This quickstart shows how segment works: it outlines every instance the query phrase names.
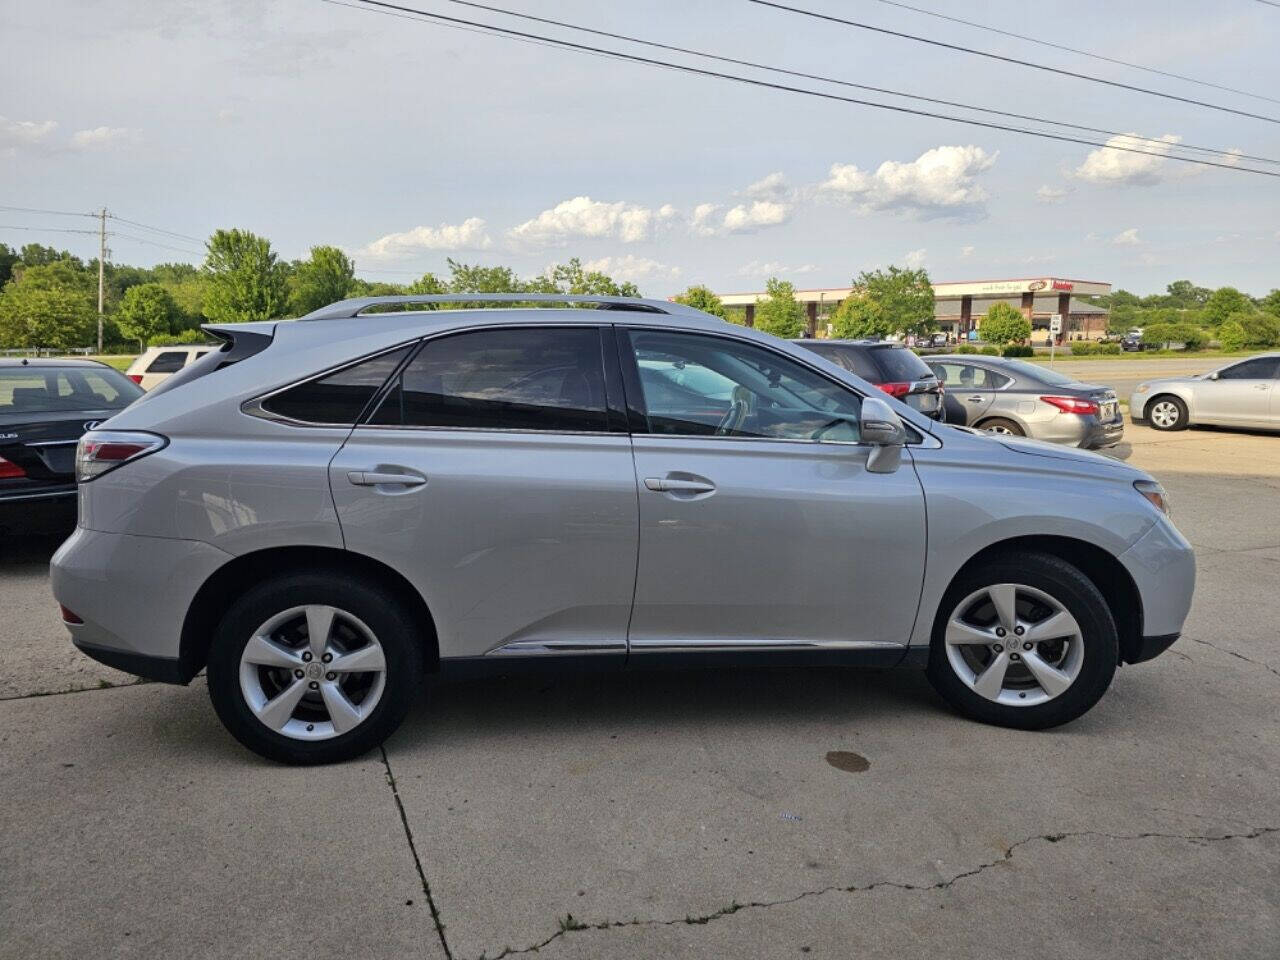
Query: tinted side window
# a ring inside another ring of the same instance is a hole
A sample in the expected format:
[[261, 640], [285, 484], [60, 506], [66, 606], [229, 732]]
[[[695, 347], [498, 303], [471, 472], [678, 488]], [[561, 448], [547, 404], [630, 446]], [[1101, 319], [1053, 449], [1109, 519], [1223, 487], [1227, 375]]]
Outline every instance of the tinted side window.
[[955, 389], [998, 389], [1009, 382], [1010, 378], [999, 373], [968, 364], [950, 363], [931, 363], [927, 365], [947, 387]]
[[582, 432], [608, 430], [600, 333], [593, 327], [574, 328], [523, 328], [480, 330], [429, 340], [408, 366], [368, 422], [379, 425]]
[[904, 347], [876, 347], [871, 349], [871, 354], [882, 371], [882, 376], [885, 382], [910, 382], [930, 377], [930, 370], [923, 360], [912, 351]]
[[1220, 379], [1272, 379], [1277, 377], [1277, 368], [1280, 364], [1280, 359], [1268, 357], [1258, 357], [1243, 362], [1222, 370], [1219, 375]]
[[354, 424], [369, 402], [408, 353], [412, 346], [407, 346], [365, 360], [321, 378], [300, 384], [264, 401], [261, 406], [269, 412], [298, 421], [319, 424]]
[[629, 337], [638, 367], [650, 432], [655, 434], [819, 440], [857, 442], [860, 397], [788, 358], [751, 344], [717, 337], [653, 331], [630, 331]]
[[849, 346], [811, 344], [805, 343], [804, 346], [837, 365], [872, 383], [882, 382], [883, 378], [879, 370], [870, 357], [868, 351]]
[[175, 373], [185, 365], [187, 358], [187, 351], [167, 351], [158, 355], [146, 369], [145, 373]]

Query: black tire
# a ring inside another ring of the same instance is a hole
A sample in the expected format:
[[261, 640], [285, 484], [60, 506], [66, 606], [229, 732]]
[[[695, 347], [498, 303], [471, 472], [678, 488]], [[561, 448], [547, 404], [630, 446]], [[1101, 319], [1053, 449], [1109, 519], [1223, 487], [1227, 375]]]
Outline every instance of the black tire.
[[[285, 764], [327, 764], [355, 758], [378, 746], [398, 728], [419, 693], [424, 672], [421, 631], [395, 595], [372, 581], [321, 572], [289, 574], [254, 586], [232, 604], [214, 633], [207, 666], [208, 689], [215, 711], [228, 731], [242, 744], [263, 757]], [[280, 612], [308, 604], [330, 605], [357, 617], [370, 628], [381, 647], [385, 658], [385, 686], [371, 713], [350, 731], [328, 739], [313, 741], [295, 739], [270, 729], [251, 711], [241, 688], [239, 673], [242, 654], [254, 631]]]
[[978, 428], [985, 431], [998, 432], [1003, 432], [1016, 437], [1025, 437], [1025, 430], [1015, 422], [1006, 418], [994, 417], [982, 421]]
[[[935, 690], [964, 716], [986, 723], [1026, 730], [1046, 729], [1070, 722], [1087, 712], [1105, 693], [1115, 673], [1118, 660], [1118, 634], [1112, 614], [1097, 586], [1076, 567], [1052, 555], [1026, 552], [1004, 554], [961, 575], [948, 590], [941, 603], [933, 630], [927, 674]], [[1075, 681], [1064, 692], [1046, 702], [1030, 706], [1005, 705], [983, 697], [958, 677], [947, 657], [944, 637], [947, 623], [956, 607], [969, 595], [987, 585], [1013, 583], [1030, 586], [1052, 596], [1076, 619], [1081, 631], [1084, 660]]]
[[[1147, 423], [1154, 429], [1160, 431], [1177, 431], [1186, 429], [1189, 425], [1189, 414], [1185, 403], [1178, 397], [1171, 395], [1158, 395], [1147, 404], [1145, 411]], [[1171, 422], [1162, 418], [1163, 424], [1157, 423], [1152, 414], [1157, 404], [1168, 404], [1173, 407], [1176, 415], [1175, 419]]]

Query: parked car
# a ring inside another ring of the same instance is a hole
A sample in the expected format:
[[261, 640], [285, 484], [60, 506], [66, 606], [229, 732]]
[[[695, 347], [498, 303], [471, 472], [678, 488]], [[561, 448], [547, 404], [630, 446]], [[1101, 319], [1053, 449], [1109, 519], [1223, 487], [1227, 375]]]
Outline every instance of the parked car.
[[150, 390], [166, 379], [215, 348], [206, 344], [157, 347], [150, 347], [131, 364], [126, 372], [127, 377], [145, 390]]
[[947, 346], [949, 339], [947, 334], [943, 332], [934, 332], [929, 339], [929, 345], [933, 347], [943, 347]]
[[1136, 387], [1130, 398], [1130, 415], [1136, 421], [1146, 420], [1154, 429], [1165, 431], [1181, 430], [1192, 424], [1233, 426], [1271, 431], [1280, 429], [1280, 353], [1267, 353], [1236, 362], [1204, 375], [1178, 378], [1164, 378], [1145, 382]]
[[944, 355], [928, 357], [926, 362], [946, 388], [947, 422], [957, 423], [1000, 434], [1026, 437], [1090, 449], [1114, 445], [1123, 438], [1124, 423], [1114, 390], [1104, 386], [1083, 383], [1051, 369], [1024, 361], [984, 356]]
[[877, 341], [804, 339], [792, 341], [879, 387], [883, 391], [934, 419], [941, 419], [943, 415], [943, 389], [935, 374], [918, 355], [904, 345]]
[[96, 361], [61, 359], [28, 359], [0, 358], [0, 528], [12, 531], [30, 529], [69, 511], [75, 496], [75, 447], [82, 434], [126, 407], [143, 392], [115, 369]]
[[1131, 332], [1124, 335], [1120, 342], [1122, 350], [1128, 352], [1141, 352], [1144, 348], [1143, 338], [1141, 332]]
[[[1151, 659], [1175, 641], [1193, 598], [1193, 551], [1170, 520], [1159, 483], [1115, 459], [940, 424], [813, 351], [669, 302], [605, 297], [452, 294], [347, 300], [295, 320], [208, 327], [226, 343], [81, 439], [77, 461], [81, 523], [51, 561], [52, 590], [76, 646], [97, 660], [147, 678], [186, 684], [203, 668], [216, 713], [240, 742], [270, 759], [300, 763], [349, 759], [377, 745], [401, 723], [427, 670], [456, 674], [527, 669], [757, 662], [920, 667], [960, 713], [987, 722], [1035, 730], [1078, 718], [1103, 695], [1118, 665]], [[367, 314], [372, 307], [467, 301], [590, 304], [599, 308], [464, 309]]]

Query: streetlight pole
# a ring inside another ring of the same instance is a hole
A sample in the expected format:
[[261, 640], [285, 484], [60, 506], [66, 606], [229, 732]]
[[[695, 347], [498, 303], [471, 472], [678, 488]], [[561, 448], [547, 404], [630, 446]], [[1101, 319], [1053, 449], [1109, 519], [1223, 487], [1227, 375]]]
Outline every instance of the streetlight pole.
[[106, 236], [106, 223], [107, 211], [105, 207], [100, 211], [100, 247], [98, 269], [98, 310], [97, 333], [97, 351], [100, 356], [103, 351], [103, 325], [104, 303], [104, 264], [106, 252], [105, 240]]

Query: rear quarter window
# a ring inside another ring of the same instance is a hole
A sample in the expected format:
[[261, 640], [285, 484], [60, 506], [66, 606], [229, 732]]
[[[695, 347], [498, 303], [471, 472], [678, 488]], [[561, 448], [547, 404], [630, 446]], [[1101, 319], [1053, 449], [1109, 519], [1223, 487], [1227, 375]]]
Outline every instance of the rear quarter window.
[[358, 362], [328, 375], [304, 382], [263, 400], [259, 406], [268, 413], [302, 423], [338, 425], [354, 425], [369, 403], [411, 350], [413, 345], [408, 345]]

